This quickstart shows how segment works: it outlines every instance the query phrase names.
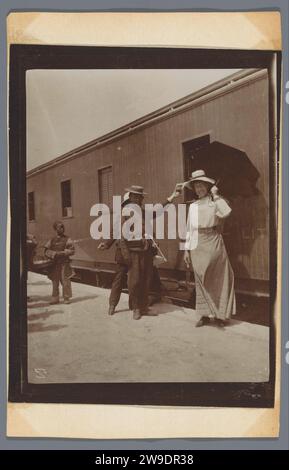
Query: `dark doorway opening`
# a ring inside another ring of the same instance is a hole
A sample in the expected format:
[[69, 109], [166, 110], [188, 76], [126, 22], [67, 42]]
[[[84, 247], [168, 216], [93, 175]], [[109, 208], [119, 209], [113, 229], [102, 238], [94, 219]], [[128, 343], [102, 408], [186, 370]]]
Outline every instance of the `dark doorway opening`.
[[[184, 181], [188, 181], [191, 177], [191, 174], [193, 170], [193, 156], [194, 152], [209, 144], [210, 144], [210, 136], [211, 135], [207, 134], [187, 141], [182, 144], [183, 149], [184, 167]], [[191, 201], [193, 197], [192, 191], [185, 187], [184, 194], [184, 201], [187, 202]]]

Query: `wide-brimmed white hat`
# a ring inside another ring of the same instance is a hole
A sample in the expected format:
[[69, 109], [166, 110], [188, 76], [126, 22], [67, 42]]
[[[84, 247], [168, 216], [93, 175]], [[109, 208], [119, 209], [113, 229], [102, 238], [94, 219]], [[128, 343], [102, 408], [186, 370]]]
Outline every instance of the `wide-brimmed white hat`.
[[215, 184], [215, 180], [206, 176], [204, 170], [197, 170], [193, 172], [192, 171], [191, 178], [188, 183], [194, 183], [192, 182], [202, 181], [207, 182], [214, 185]]

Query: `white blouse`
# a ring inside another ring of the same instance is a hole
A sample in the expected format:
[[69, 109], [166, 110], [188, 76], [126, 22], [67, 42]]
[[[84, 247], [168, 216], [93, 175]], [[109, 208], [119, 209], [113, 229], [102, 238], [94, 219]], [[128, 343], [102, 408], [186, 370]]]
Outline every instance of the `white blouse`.
[[229, 216], [231, 212], [231, 209], [227, 202], [221, 197], [217, 197], [215, 201], [212, 200], [210, 196], [207, 196], [194, 202], [190, 206], [188, 215], [187, 224], [186, 245], [185, 249], [193, 249], [192, 244], [194, 245], [194, 238], [193, 234], [200, 228], [209, 228], [214, 227], [220, 224], [221, 220], [219, 220]]

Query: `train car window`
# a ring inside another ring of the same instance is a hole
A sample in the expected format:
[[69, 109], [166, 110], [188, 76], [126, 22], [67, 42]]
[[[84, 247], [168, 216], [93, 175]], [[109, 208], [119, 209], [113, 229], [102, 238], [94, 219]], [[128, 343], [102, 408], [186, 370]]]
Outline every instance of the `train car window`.
[[72, 212], [71, 191], [71, 180], [68, 180], [61, 182], [61, 187], [62, 207], [62, 216], [65, 217], [72, 217]]
[[35, 203], [34, 192], [29, 192], [28, 195], [28, 215], [29, 221], [34, 221], [35, 219]]
[[105, 203], [108, 207], [112, 208], [112, 199], [113, 195], [112, 184], [112, 166], [111, 166], [98, 170], [99, 192], [99, 199], [100, 203]]

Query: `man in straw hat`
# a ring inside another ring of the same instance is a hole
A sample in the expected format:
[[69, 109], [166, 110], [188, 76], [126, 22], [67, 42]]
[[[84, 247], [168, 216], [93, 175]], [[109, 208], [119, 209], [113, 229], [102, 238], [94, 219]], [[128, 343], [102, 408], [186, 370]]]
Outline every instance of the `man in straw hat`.
[[[128, 272], [129, 304], [129, 308], [134, 311], [133, 319], [139, 319], [144, 314], [148, 315], [152, 314], [148, 308], [148, 291], [150, 286], [156, 298], [160, 298], [161, 283], [157, 269], [153, 265], [153, 258], [154, 250], [150, 241], [142, 239], [143, 240], [116, 241], [116, 250], [115, 259], [117, 263], [117, 271], [113, 281], [109, 302], [109, 315], [113, 315], [120, 298], [122, 288], [125, 278]], [[132, 204], [142, 207], [145, 192], [142, 186], [133, 185], [128, 188], [122, 203], [122, 207]], [[100, 243], [98, 249], [109, 249], [115, 241], [111, 233], [111, 239]], [[163, 207], [172, 202], [174, 198], [181, 194], [175, 190], [162, 205]], [[140, 301], [140, 297], [144, 298], [145, 302], [139, 307]], [[144, 292], [140, 293], [141, 286], [145, 286]], [[143, 213], [142, 211], [144, 225], [144, 210]]]
[[[130, 308], [133, 310], [133, 319], [138, 320], [144, 315], [156, 315], [149, 311], [148, 307], [149, 301], [149, 289], [152, 277], [153, 269], [153, 257], [156, 253], [151, 240], [145, 237], [145, 212], [142, 205], [145, 193], [142, 186], [133, 185], [125, 190], [129, 193], [130, 202], [126, 207], [128, 217], [130, 214], [130, 204], [140, 206], [142, 219], [141, 223], [142, 227], [142, 237], [138, 239], [122, 237], [120, 244], [121, 252], [126, 264], [128, 265], [128, 284]], [[181, 193], [175, 190], [162, 205], [163, 207], [172, 202]], [[153, 216], [155, 219], [156, 215], [154, 212]]]
[[[98, 249], [103, 250], [109, 249], [116, 241], [116, 251], [115, 255], [116, 267], [116, 272], [112, 283], [110, 296], [109, 299], [109, 306], [108, 315], [113, 315], [117, 306], [119, 302], [123, 287], [126, 282], [128, 270], [128, 266], [123, 261], [122, 257], [119, 243], [113, 238], [113, 233], [111, 239], [103, 241], [98, 245]], [[161, 282], [158, 270], [154, 265], [152, 275], [150, 290], [153, 296], [150, 299], [150, 305], [157, 302], [161, 300], [161, 291], [162, 287]], [[123, 207], [130, 202], [129, 196], [129, 192], [126, 192], [123, 198], [123, 201], [121, 205]]]

